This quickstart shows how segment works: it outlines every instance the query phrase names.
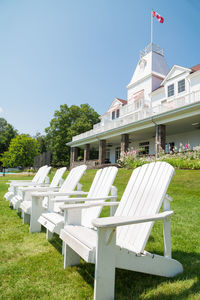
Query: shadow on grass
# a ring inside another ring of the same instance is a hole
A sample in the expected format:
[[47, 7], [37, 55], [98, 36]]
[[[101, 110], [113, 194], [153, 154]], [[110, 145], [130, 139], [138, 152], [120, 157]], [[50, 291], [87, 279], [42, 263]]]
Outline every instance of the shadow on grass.
[[[174, 258], [183, 264], [184, 272], [173, 278], [167, 278], [120, 269], [116, 269], [115, 284], [115, 299], [125, 300], [146, 299], [151, 300], [155, 299], [170, 300], [176, 299], [181, 300], [185, 299], [200, 292], [200, 254], [193, 252], [189, 253], [181, 251], [173, 251], [173, 258]], [[90, 286], [94, 289], [94, 277], [95, 267], [93, 264], [87, 263], [82, 260], [80, 265], [76, 266], [77, 271]], [[54, 234], [52, 239], [49, 241], [54, 248], [62, 255], [62, 242], [58, 235]], [[43, 233], [45, 230], [43, 227], [42, 229]]]
[[22, 218], [22, 214], [21, 211], [17, 211], [17, 214], [20, 219]]
[[52, 246], [62, 255], [62, 240], [58, 237], [60, 236], [54, 233], [52, 239], [50, 240], [49, 241]]
[[[200, 254], [194, 253], [187, 253], [180, 251], [174, 251], [173, 256], [183, 264], [184, 269], [183, 273], [173, 278], [168, 278], [162, 277], [141, 273], [125, 270], [120, 269], [116, 269], [115, 284], [115, 299], [125, 300], [136, 299], [146, 299], [151, 300], [155, 299], [170, 300], [178, 299], [182, 300], [187, 298], [200, 292]], [[86, 282], [94, 288], [94, 272], [95, 270], [94, 265], [85, 262], [77, 266], [77, 270]]]

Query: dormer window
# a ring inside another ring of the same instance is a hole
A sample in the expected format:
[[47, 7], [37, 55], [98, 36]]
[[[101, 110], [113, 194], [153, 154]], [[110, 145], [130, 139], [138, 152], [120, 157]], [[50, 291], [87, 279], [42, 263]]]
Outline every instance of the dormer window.
[[185, 91], [185, 79], [178, 81], [178, 93]]
[[112, 111], [112, 120], [115, 119], [115, 111]]
[[117, 118], [119, 118], [120, 112], [120, 110], [118, 109], [114, 111], [112, 111], [112, 120], [113, 120]]
[[168, 97], [170, 97], [174, 95], [174, 84], [172, 84], [168, 86]]

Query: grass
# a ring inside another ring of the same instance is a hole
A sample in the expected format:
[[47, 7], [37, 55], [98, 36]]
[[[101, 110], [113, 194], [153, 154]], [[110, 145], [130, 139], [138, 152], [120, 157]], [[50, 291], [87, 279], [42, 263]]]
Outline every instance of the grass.
[[[9, 208], [8, 203], [2, 198], [8, 187], [5, 183], [9, 179], [16, 179], [20, 176], [10, 176], [0, 177], [0, 299], [68, 299], [72, 300], [85, 299], [93, 299], [94, 270], [94, 266], [81, 261], [80, 266], [63, 269], [63, 257], [61, 254], [61, 242], [56, 235], [51, 242], [46, 241], [44, 230], [40, 233], [30, 234], [28, 225], [23, 225], [22, 221], [16, 211]], [[182, 170], [177, 170], [177, 174], [173, 179], [169, 188], [168, 192], [174, 199], [171, 206], [175, 213], [172, 219], [172, 256], [183, 264], [184, 272], [176, 277], [171, 279], [123, 270], [117, 269], [116, 273], [115, 288], [115, 295], [116, 299], [124, 300], [137, 299], [146, 299], [150, 300], [157, 299], [167, 300], [172, 299], [200, 299], [200, 171]], [[162, 223], [158, 222], [154, 227], [146, 248], [150, 252], [163, 254]], [[118, 189], [119, 200], [123, 192], [130, 176], [131, 170], [120, 169], [116, 178], [115, 183]], [[86, 175], [83, 176], [81, 183], [83, 184], [84, 190], [88, 190], [94, 176], [95, 170], [88, 170]], [[102, 211], [102, 216], [108, 215], [108, 209]], [[23, 180], [31, 177], [19, 177]]]

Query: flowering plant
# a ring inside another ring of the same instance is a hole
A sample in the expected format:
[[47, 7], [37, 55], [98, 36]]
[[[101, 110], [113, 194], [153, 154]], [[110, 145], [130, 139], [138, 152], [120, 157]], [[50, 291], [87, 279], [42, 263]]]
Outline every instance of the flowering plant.
[[141, 155], [142, 151], [138, 149], [134, 149], [132, 148], [126, 152], [121, 153], [121, 155], [118, 161], [118, 162], [122, 167], [129, 168], [135, 168], [142, 165], [156, 160], [161, 161], [165, 161], [169, 163], [173, 166], [177, 168], [184, 169], [200, 169], [200, 145], [198, 146], [193, 147], [193, 152], [189, 143], [184, 145], [180, 143], [179, 151], [175, 146], [168, 154], [162, 153], [157, 160], [154, 155]]

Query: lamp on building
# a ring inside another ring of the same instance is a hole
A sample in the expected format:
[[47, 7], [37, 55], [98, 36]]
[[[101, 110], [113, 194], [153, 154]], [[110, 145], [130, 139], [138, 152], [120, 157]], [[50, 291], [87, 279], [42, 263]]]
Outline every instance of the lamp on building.
[[193, 124], [191, 125], [195, 127], [195, 129], [200, 129], [200, 123], [198, 122], [194, 122], [196, 123], [191, 123]]

